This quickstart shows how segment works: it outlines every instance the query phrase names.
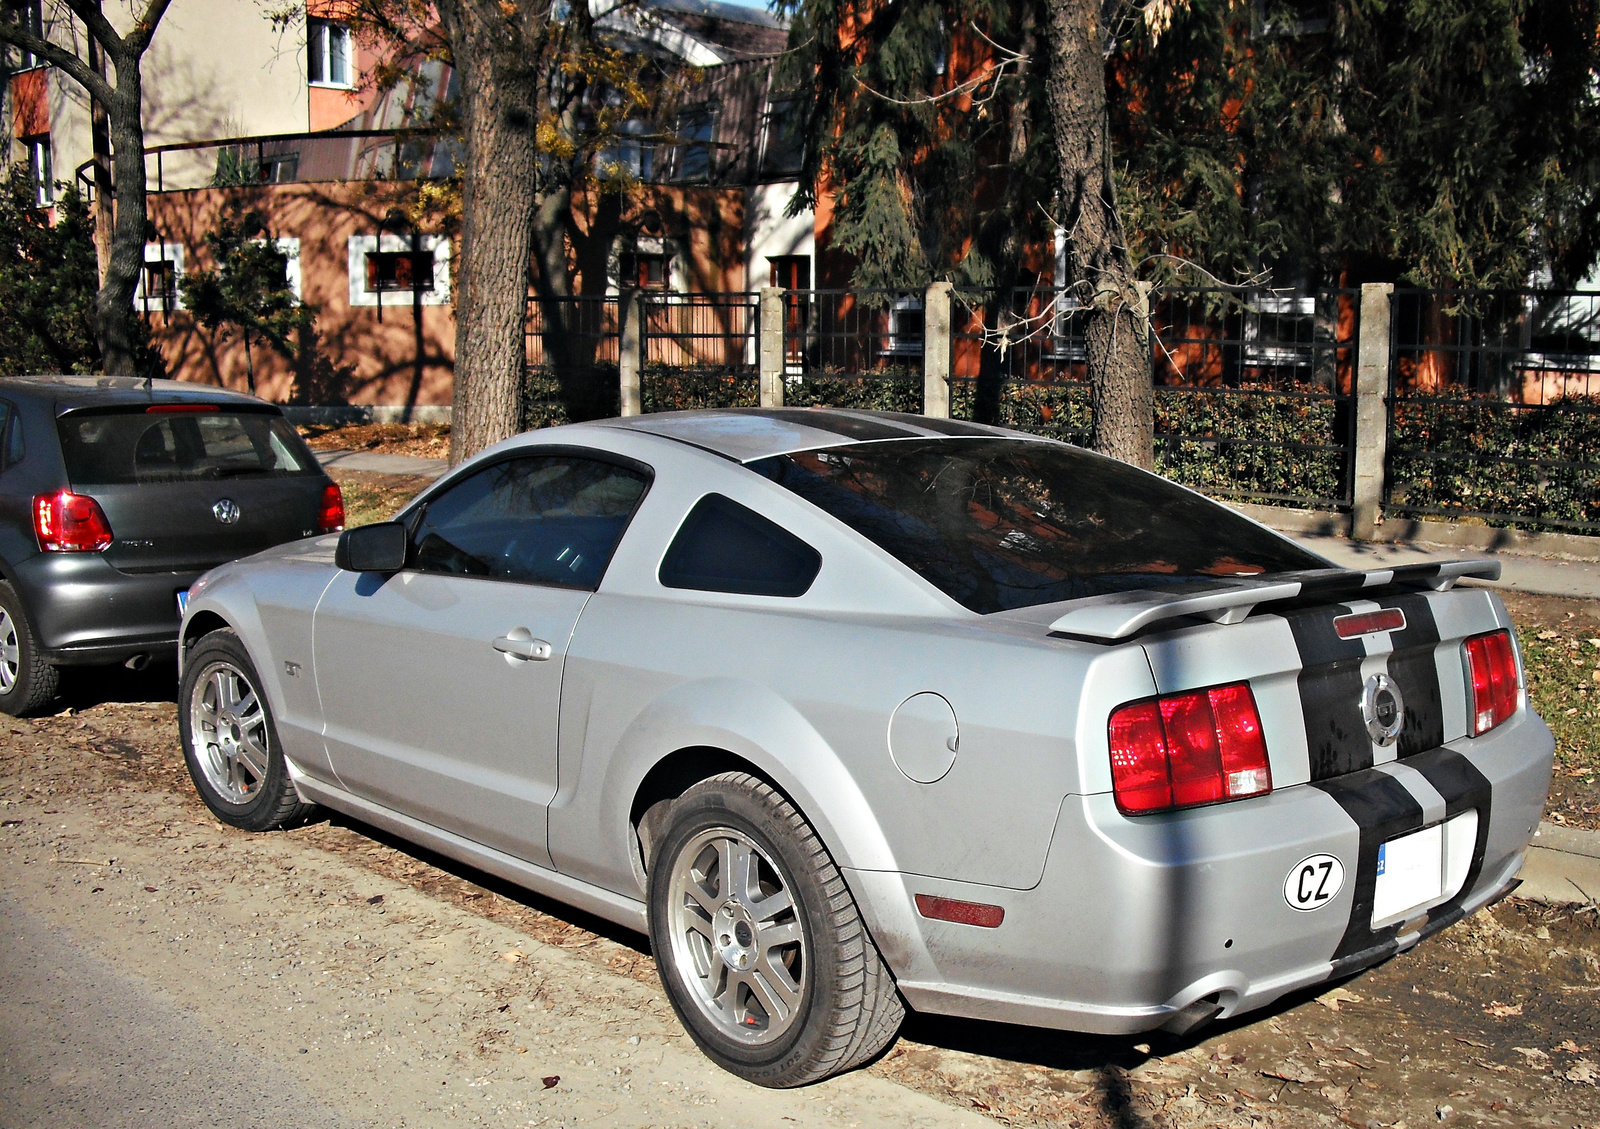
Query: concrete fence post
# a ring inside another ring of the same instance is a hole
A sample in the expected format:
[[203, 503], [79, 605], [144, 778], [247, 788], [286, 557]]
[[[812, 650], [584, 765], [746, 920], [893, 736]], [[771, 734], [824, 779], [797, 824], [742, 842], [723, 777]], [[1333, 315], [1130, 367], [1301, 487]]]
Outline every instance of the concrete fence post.
[[1354, 441], [1351, 537], [1360, 540], [1375, 540], [1384, 492], [1388, 416], [1386, 401], [1390, 385], [1392, 283], [1362, 285], [1355, 383], [1355, 437]]
[[778, 408], [783, 406], [784, 382], [784, 289], [776, 287], [765, 287], [760, 290], [758, 329], [759, 351], [759, 405], [764, 408]]
[[952, 338], [952, 283], [936, 281], [927, 288], [924, 300], [924, 332], [923, 355], [924, 395], [923, 416], [949, 419], [951, 406]]
[[642, 394], [640, 373], [643, 342], [643, 301], [639, 291], [630, 288], [622, 290], [619, 295], [621, 330], [619, 345], [620, 415], [626, 417], [639, 415], [642, 411]]

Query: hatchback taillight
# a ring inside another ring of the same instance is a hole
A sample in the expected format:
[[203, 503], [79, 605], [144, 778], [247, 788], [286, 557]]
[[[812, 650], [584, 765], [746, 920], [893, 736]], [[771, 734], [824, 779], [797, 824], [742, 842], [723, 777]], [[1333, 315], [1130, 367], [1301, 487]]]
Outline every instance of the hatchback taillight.
[[345, 524], [345, 513], [341, 490], [337, 484], [329, 483], [323, 491], [319, 510], [318, 525], [319, 531], [323, 533], [342, 531]]
[[63, 490], [56, 493], [35, 496], [33, 500], [34, 529], [41, 552], [88, 552], [104, 550], [114, 539], [108, 522], [101, 508], [93, 498]]
[[1471, 736], [1479, 736], [1510, 718], [1517, 708], [1520, 686], [1514, 648], [1508, 631], [1502, 630], [1466, 639], [1463, 645], [1470, 677]]
[[1270, 769], [1258, 711], [1249, 684], [1242, 683], [1183, 693], [1126, 705], [1113, 712], [1108, 726], [1114, 793], [1118, 808], [1127, 815], [1201, 805], [1265, 794], [1272, 790]]

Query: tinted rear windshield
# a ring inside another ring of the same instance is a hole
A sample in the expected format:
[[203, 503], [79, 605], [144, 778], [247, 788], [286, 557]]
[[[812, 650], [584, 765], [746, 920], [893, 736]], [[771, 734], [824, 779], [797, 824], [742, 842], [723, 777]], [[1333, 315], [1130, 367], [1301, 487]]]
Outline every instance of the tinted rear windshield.
[[68, 478], [76, 486], [213, 480], [242, 477], [265, 477], [319, 473], [315, 459], [289, 423], [275, 414], [217, 411], [148, 412], [142, 409], [136, 412], [74, 412], [58, 419]]
[[1328, 567], [1327, 562], [1222, 507], [1159, 478], [1065, 445], [997, 439], [937, 439], [860, 444], [768, 458], [747, 464], [861, 533], [966, 607], [981, 614], [1128, 589], [1176, 585], [1212, 578]]

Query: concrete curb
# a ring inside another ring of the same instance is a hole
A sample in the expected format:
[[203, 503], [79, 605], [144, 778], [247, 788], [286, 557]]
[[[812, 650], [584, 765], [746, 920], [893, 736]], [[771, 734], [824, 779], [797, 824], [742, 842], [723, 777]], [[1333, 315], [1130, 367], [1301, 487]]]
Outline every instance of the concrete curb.
[[316, 451], [316, 455], [320, 465], [346, 470], [402, 476], [439, 477], [448, 469], [448, 461], [444, 459], [385, 454], [360, 451]]
[[1600, 831], [1565, 827], [1541, 821], [1519, 874], [1522, 884], [1516, 892], [1517, 896], [1550, 903], [1595, 903], [1600, 900]]

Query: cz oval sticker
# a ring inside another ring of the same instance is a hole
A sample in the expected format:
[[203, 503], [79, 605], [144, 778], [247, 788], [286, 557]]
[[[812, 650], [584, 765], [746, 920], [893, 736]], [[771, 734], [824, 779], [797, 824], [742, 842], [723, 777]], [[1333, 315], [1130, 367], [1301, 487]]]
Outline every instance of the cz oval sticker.
[[1316, 910], [1333, 899], [1341, 889], [1344, 879], [1344, 867], [1338, 858], [1327, 854], [1317, 854], [1303, 860], [1292, 868], [1285, 881], [1284, 896], [1290, 908], [1301, 911]]

